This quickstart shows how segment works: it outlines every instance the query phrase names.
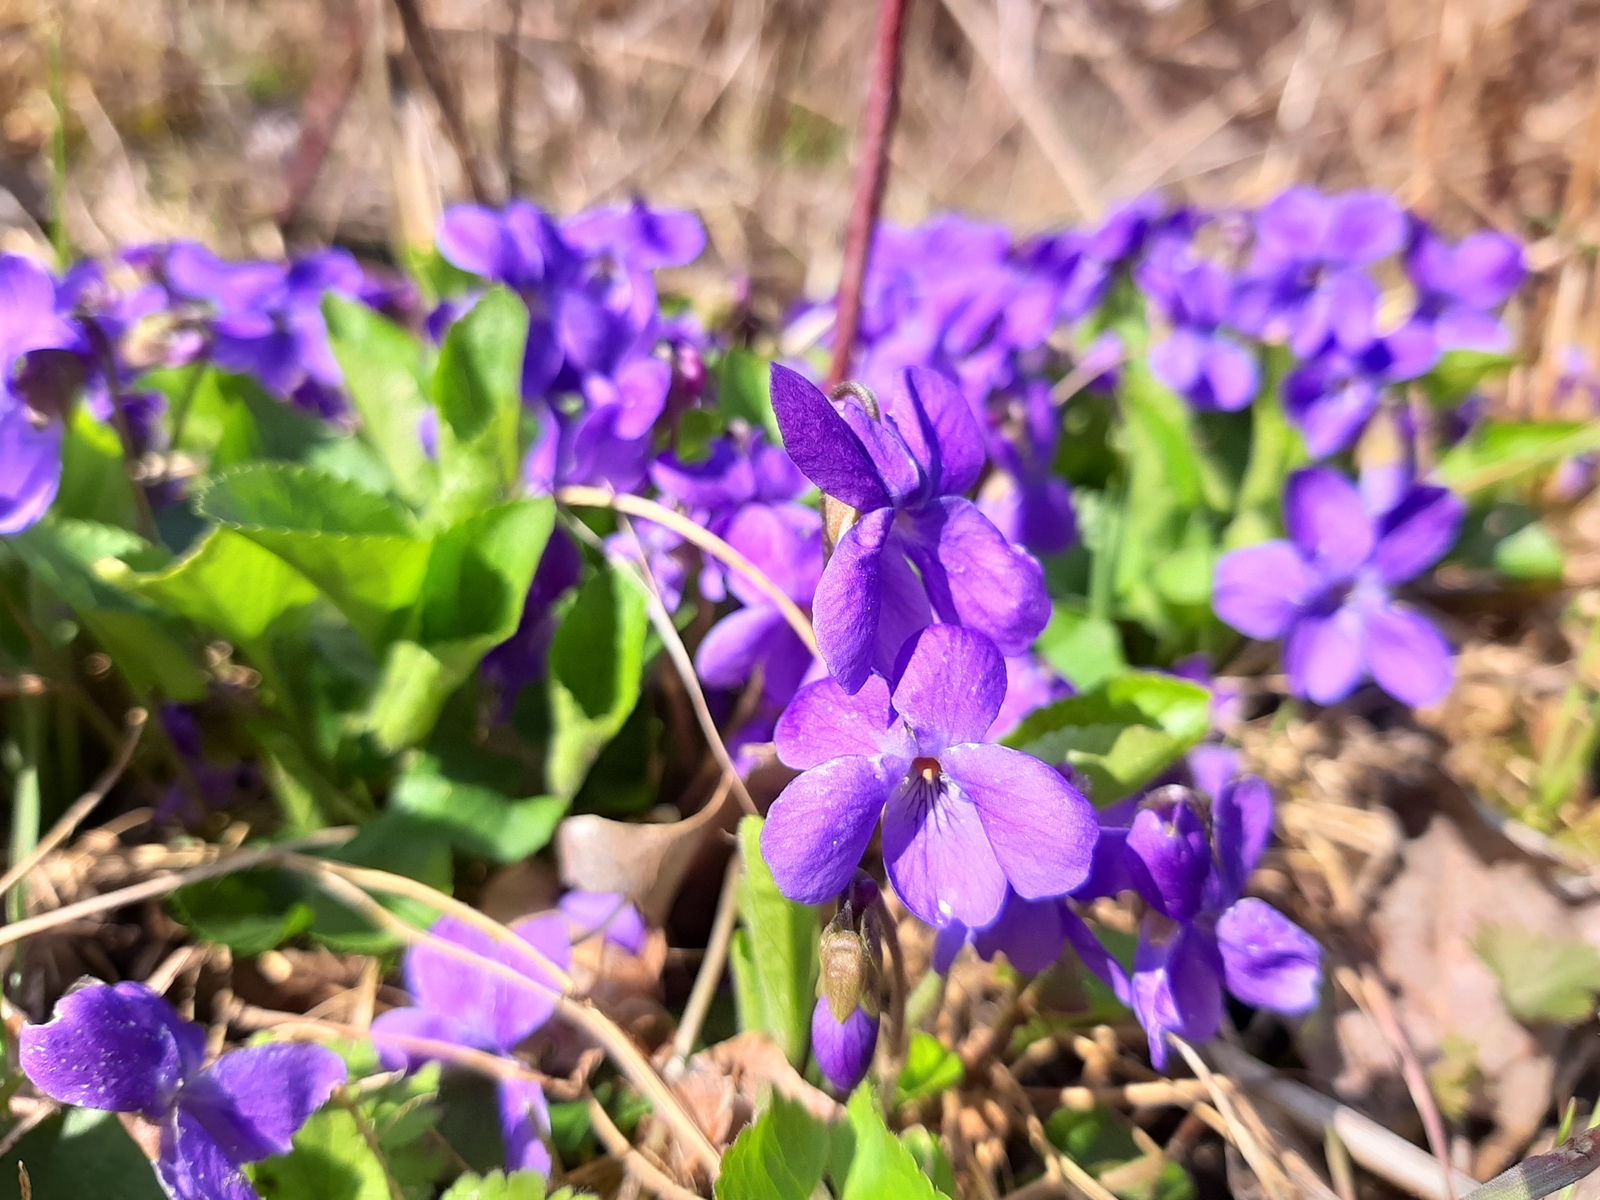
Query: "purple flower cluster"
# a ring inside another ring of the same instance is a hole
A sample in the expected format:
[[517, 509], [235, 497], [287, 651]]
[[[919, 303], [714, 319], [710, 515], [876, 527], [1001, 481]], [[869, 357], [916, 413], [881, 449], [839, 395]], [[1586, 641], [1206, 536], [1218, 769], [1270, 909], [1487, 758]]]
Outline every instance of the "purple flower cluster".
[[156, 1172], [173, 1200], [254, 1200], [256, 1193], [241, 1170], [244, 1165], [289, 1152], [293, 1135], [346, 1078], [345, 1064], [332, 1050], [309, 1044], [272, 1043], [234, 1050], [206, 1067], [206, 1030], [181, 1018], [162, 997], [141, 984], [85, 981], [61, 999], [50, 1022], [24, 1026], [18, 1043], [21, 1068], [38, 1089], [58, 1102], [139, 1116], [160, 1127]]

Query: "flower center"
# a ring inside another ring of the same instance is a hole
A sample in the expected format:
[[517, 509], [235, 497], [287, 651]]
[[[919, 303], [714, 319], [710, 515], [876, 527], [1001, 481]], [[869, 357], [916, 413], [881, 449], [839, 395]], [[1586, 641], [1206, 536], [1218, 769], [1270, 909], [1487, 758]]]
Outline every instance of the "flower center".
[[918, 776], [925, 782], [929, 784], [936, 784], [943, 770], [937, 758], [922, 756], [914, 759], [911, 765], [911, 773]]

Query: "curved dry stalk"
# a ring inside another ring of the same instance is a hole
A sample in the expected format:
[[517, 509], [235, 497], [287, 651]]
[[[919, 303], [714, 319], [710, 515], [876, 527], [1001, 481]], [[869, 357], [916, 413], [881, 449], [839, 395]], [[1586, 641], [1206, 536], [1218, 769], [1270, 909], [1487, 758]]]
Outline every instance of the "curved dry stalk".
[[354, 837], [356, 829], [347, 826], [330, 828], [273, 846], [234, 853], [211, 862], [151, 879], [77, 902], [0, 928], [0, 947], [12, 944], [30, 936], [128, 905], [162, 897], [191, 884], [282, 861], [299, 850], [340, 845]]
[[613, 1156], [622, 1160], [626, 1170], [637, 1176], [638, 1181], [666, 1200], [704, 1200], [699, 1195], [678, 1184], [641, 1152], [633, 1147], [612, 1121], [609, 1114], [594, 1096], [586, 1088], [585, 1095], [592, 1126], [597, 1136]]
[[682, 1072], [714, 998], [727, 960], [738, 912], [738, 884], [743, 870], [738, 853], [730, 858], [705, 952], [673, 1041], [673, 1052], [666, 1069], [667, 1078], [674, 1079]]
[[46, 855], [62, 844], [102, 801], [130, 763], [148, 719], [148, 711], [142, 708], [129, 710], [126, 720], [128, 734], [113, 760], [88, 790], [58, 820], [30, 852], [0, 876], [0, 896], [4, 894], [29, 874]]
[[655, 501], [627, 493], [618, 493], [604, 488], [571, 485], [556, 489], [555, 500], [570, 507], [605, 508], [650, 521], [672, 531], [747, 579], [777, 607], [791, 628], [815, 656], [819, 654], [810, 619], [760, 568], [725, 540], [686, 517]]
[[[759, 811], [727, 748], [711, 712], [692, 660], [665, 605], [649, 565], [641, 560], [640, 565], [628, 561], [625, 566], [639, 577], [644, 588], [650, 617], [683, 684], [698, 724], [723, 774], [746, 813], [757, 816]], [[619, 514], [619, 520], [636, 545], [640, 544], [632, 525], [625, 514]], [[614, 561], [623, 561], [620, 556], [612, 556]]]
[[[655, 1110], [671, 1125], [714, 1180], [720, 1173], [720, 1155], [629, 1036], [587, 1000], [569, 995], [491, 959], [425, 931], [417, 929], [384, 908], [339, 872], [316, 870], [319, 860], [297, 857], [285, 860], [285, 865], [312, 875], [334, 897], [382, 928], [390, 930], [407, 943], [426, 947], [518, 987], [548, 997], [554, 994], [558, 1014], [590, 1035], [612, 1058], [623, 1073], [650, 1100]], [[420, 884], [416, 885], [436, 898], [424, 901], [437, 907], [442, 895]]]

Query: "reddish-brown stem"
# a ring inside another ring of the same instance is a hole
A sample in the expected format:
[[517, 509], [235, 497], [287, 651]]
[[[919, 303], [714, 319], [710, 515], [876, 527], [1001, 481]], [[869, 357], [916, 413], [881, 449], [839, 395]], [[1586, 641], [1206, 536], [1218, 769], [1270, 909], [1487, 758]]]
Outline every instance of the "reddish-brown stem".
[[898, 109], [903, 33], [908, 0], [880, 0], [867, 94], [864, 106], [855, 193], [847, 229], [842, 276], [837, 299], [833, 354], [827, 382], [830, 391], [847, 377], [859, 319], [862, 287], [887, 180], [888, 154]]
[[359, 78], [365, 31], [352, 3], [342, 14], [330, 20], [330, 39], [345, 44], [337, 60], [314, 79], [302, 102], [300, 138], [284, 172], [285, 196], [276, 216], [279, 226], [287, 226], [295, 221], [321, 169]]
[[491, 202], [465, 120], [457, 82], [447, 67], [415, 0], [393, 0], [401, 19], [412, 56], [436, 102], [445, 131], [456, 153], [474, 200], [481, 205]]

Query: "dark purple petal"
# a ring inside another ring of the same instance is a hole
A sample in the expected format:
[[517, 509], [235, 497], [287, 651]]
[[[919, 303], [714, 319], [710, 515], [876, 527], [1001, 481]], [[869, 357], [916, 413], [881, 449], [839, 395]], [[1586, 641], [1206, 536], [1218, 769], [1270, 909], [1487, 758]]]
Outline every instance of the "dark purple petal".
[[112, 986], [96, 981], [66, 994], [57, 1002], [52, 1020], [40, 1025], [25, 1024], [19, 1036], [19, 1060], [23, 1071], [41, 1092], [62, 1103], [118, 1112], [141, 1113], [156, 1119], [168, 1109], [187, 1074], [198, 1068], [204, 1048], [204, 1031], [192, 1025], [187, 1030], [165, 1000], [140, 983], [122, 983]]
[[893, 705], [912, 733], [918, 754], [936, 757], [949, 746], [982, 740], [1004, 701], [1007, 677], [1003, 658], [990, 640], [972, 631], [949, 625], [932, 625], [921, 631], [902, 649], [902, 666], [892, 696]]
[[904, 778], [890, 796], [884, 811], [882, 842], [884, 860], [891, 883], [906, 906], [925, 922], [938, 927], [953, 920], [973, 928], [989, 924], [997, 915], [1007, 891], [1007, 881], [975, 805], [943, 780], [928, 781], [919, 774]]
[[1284, 384], [1285, 411], [1300, 430], [1312, 458], [1321, 459], [1346, 449], [1355, 439], [1378, 406], [1378, 391], [1373, 379], [1353, 371], [1325, 369], [1314, 363], [1290, 373]]
[[1333, 219], [1332, 202], [1312, 188], [1298, 187], [1286, 191], [1269, 201], [1258, 211], [1255, 224], [1258, 251], [1268, 255], [1274, 264], [1318, 257], [1326, 241]]
[[1246, 1004], [1288, 1014], [1304, 1013], [1315, 1005], [1320, 978], [1320, 947], [1311, 936], [1262, 900], [1246, 897], [1223, 913], [1216, 926], [1227, 991]]
[[[939, 757], [945, 772], [978, 813], [989, 844], [1008, 882], [1025, 900], [1061, 896], [1079, 886], [1088, 875], [1099, 829], [1092, 808], [1082, 794], [1053, 768], [1022, 752], [995, 745], [968, 744], [951, 747]], [[976, 920], [965, 923], [980, 926], [987, 922]]]
[[1035, 974], [1054, 963], [1060, 954], [1066, 939], [1062, 918], [1064, 904], [1060, 899], [1026, 900], [1010, 891], [997, 919], [990, 926], [973, 932], [973, 944], [979, 955], [988, 962], [998, 953], [1003, 953], [1015, 971], [1028, 975]]
[[1372, 556], [1372, 565], [1378, 577], [1385, 583], [1392, 585], [1408, 581], [1433, 565], [1454, 545], [1465, 514], [1465, 503], [1450, 490], [1442, 487], [1422, 486], [1413, 488], [1379, 520], [1377, 544]]
[[884, 548], [893, 525], [895, 510], [883, 508], [867, 513], [840, 538], [816, 588], [812, 617], [821, 657], [845, 691], [853, 693], [864, 684], [872, 668], [878, 639], [880, 614], [883, 606], [882, 584]]
[[624, 416], [617, 425], [618, 435], [630, 440], [647, 434], [662, 413], [671, 384], [672, 374], [670, 366], [663, 360], [651, 355], [626, 360], [617, 370], [614, 377], [617, 401], [623, 406]]
[[1199, 816], [1187, 803], [1179, 803], [1168, 813], [1145, 808], [1136, 815], [1127, 837], [1127, 851], [1141, 859], [1147, 873], [1145, 898], [1155, 910], [1176, 921], [1189, 921], [1200, 910], [1204, 884], [1211, 867], [1211, 849]]
[[824, 998], [819, 998], [814, 1009], [811, 1025], [812, 1050], [823, 1076], [841, 1093], [849, 1093], [864, 1079], [873, 1059], [879, 1030], [879, 1018], [869, 1015], [858, 1006], [843, 1023], [836, 1022]]
[[882, 761], [859, 756], [834, 758], [804, 772], [787, 786], [772, 805], [761, 833], [761, 853], [783, 895], [800, 904], [820, 904], [837, 897], [850, 882], [868, 845], [893, 783], [905, 772], [905, 760]]
[[549, 1133], [549, 1111], [542, 1089], [536, 1081], [520, 1079], [500, 1079], [497, 1088], [497, 1106], [505, 1158], [505, 1169], [509, 1172], [526, 1170], [548, 1175], [552, 1162], [545, 1140]]
[[1005, 698], [993, 722], [981, 740], [998, 741], [1014, 730], [1026, 717], [1039, 708], [1074, 694], [1072, 686], [1033, 654], [1010, 656], [1005, 660], [1007, 680]]
[[185, 1087], [178, 1100], [180, 1110], [200, 1120], [229, 1161], [242, 1164], [289, 1152], [293, 1135], [347, 1077], [344, 1061], [328, 1047], [307, 1043], [272, 1043], [242, 1048], [223, 1055], [208, 1071]]
[[1219, 795], [1226, 784], [1238, 774], [1242, 760], [1241, 752], [1231, 747], [1215, 744], [1205, 744], [1194, 748], [1185, 757], [1186, 766], [1197, 790], [1206, 796], [1215, 797]]
[[373, 1020], [370, 1031], [372, 1041], [385, 1070], [411, 1070], [434, 1059], [432, 1055], [417, 1047], [405, 1044], [398, 1039], [415, 1039], [476, 1048], [474, 1033], [451, 1016], [414, 1007], [400, 1007], [383, 1012]]
[[1214, 566], [1212, 606], [1220, 619], [1248, 636], [1265, 640], [1281, 636], [1319, 589], [1321, 579], [1290, 542], [1277, 540], [1235, 550], [1223, 555]]
[[910, 638], [936, 620], [921, 578], [913, 568], [907, 539], [896, 529], [892, 528], [880, 559], [880, 606], [872, 666], [887, 677], [892, 677], [903, 647]]
[[259, 1200], [257, 1193], [240, 1169], [240, 1165], [230, 1159], [197, 1115], [180, 1108], [168, 1117], [162, 1126], [159, 1153], [154, 1167], [171, 1200]]
[[792, 768], [806, 770], [842, 756], [872, 757], [887, 753], [909, 759], [913, 752], [907, 736], [899, 729], [886, 680], [874, 674], [854, 695], [845, 692], [836, 680], [829, 678], [815, 681], [800, 690], [777, 723], [774, 738], [779, 759]]
[[1420, 707], [1436, 703], [1448, 694], [1454, 676], [1449, 645], [1437, 629], [1428, 619], [1413, 611], [1390, 603], [1376, 601], [1362, 607], [1361, 626], [1363, 651], [1369, 668], [1380, 687], [1405, 704]]
[[[527, 986], [426, 944], [413, 946], [406, 953], [403, 972], [408, 990], [420, 1008], [454, 1017], [477, 1048], [506, 1052], [547, 1021], [556, 1008], [560, 985], [534, 957], [499, 942], [477, 927], [447, 916], [434, 925], [431, 933], [529, 980]], [[527, 919], [512, 927], [514, 933], [563, 971], [571, 961], [565, 919], [557, 914], [547, 914]]]
[[567, 892], [558, 900], [558, 910], [568, 918], [570, 939], [575, 943], [597, 933], [603, 933], [604, 940], [634, 955], [643, 953], [648, 934], [648, 928], [639, 910], [620, 893], [598, 893], [574, 890]]
[[1346, 605], [1327, 615], [1307, 615], [1297, 620], [1287, 637], [1282, 654], [1292, 693], [1320, 704], [1332, 704], [1347, 697], [1363, 677], [1363, 623], [1352, 606]]
[[1216, 852], [1216, 894], [1207, 897], [1208, 906], [1213, 910], [1227, 907], [1241, 895], [1249, 876], [1270, 841], [1273, 822], [1273, 802], [1270, 787], [1258, 776], [1248, 775], [1227, 784], [1214, 794], [1212, 809], [1212, 836]]
[[1026, 652], [1050, 618], [1050, 603], [1044, 588], [1042, 568], [1032, 556], [1009, 543], [973, 503], [961, 497], [943, 497], [911, 515], [912, 535], [910, 550], [934, 613], [943, 621], [977, 630], [994, 642], [1004, 656]]
[[961, 950], [966, 945], [970, 931], [957, 921], [936, 929], [934, 946], [931, 961], [933, 970], [940, 974], [947, 974]]
[[894, 506], [898, 507], [924, 497], [929, 488], [924, 470], [897, 429], [882, 420], [873, 418], [858, 398], [847, 394], [838, 402], [837, 411], [866, 451]]
[[773, 362], [770, 374], [771, 400], [787, 452], [802, 472], [826, 493], [861, 511], [880, 509], [890, 504], [889, 493], [870, 454], [824, 393], [793, 370]]
[[1131, 984], [1126, 970], [1109, 952], [1079, 916], [1063, 903], [1059, 914], [1063, 935], [1085, 966], [1110, 988], [1120, 1003], [1132, 1007]]
[[787, 626], [782, 614], [775, 606], [741, 608], [725, 617], [709, 630], [696, 651], [694, 662], [697, 673], [712, 688], [731, 689], [741, 686], [750, 679], [755, 667], [763, 658], [771, 643]]
[[[1191, 1042], [1205, 1041], [1215, 1033], [1222, 1019], [1222, 963], [1214, 945], [1192, 927], [1181, 925], [1164, 932], [1164, 939], [1151, 938], [1147, 929], [1141, 932], [1130, 989], [1135, 1013], [1147, 1034], [1152, 1060], [1158, 1070], [1166, 1069], [1168, 1032]], [[1170, 925], [1158, 917], [1152, 920]]]
[[914, 367], [897, 374], [892, 388], [884, 399], [884, 418], [894, 425], [930, 481], [934, 495], [963, 493], [974, 484], [986, 460], [982, 434], [971, 408], [953, 382], [939, 372], [923, 367]]
[[1295, 472], [1286, 483], [1283, 509], [1286, 531], [1304, 555], [1334, 578], [1350, 577], [1372, 554], [1375, 539], [1373, 524], [1362, 504], [1359, 492], [1349, 480], [1331, 469], [1314, 467]]

